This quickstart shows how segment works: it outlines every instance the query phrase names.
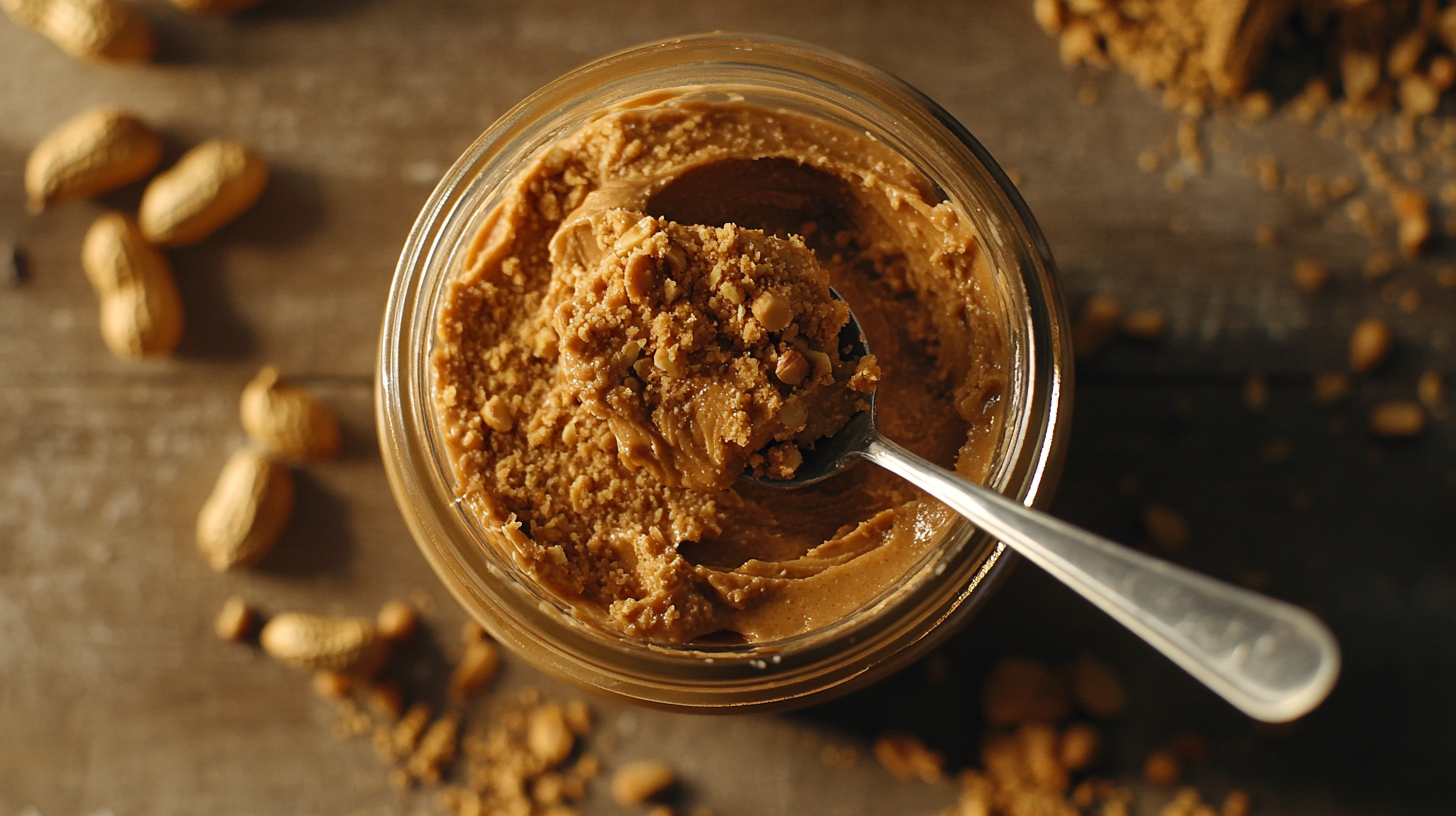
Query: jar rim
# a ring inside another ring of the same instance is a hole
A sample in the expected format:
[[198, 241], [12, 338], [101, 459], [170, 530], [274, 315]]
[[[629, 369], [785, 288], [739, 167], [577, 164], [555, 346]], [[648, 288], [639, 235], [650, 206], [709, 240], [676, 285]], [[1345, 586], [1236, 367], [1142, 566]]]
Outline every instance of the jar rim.
[[[912, 573], [931, 568], [930, 555], [948, 575], [933, 597], [925, 597], [930, 579], [891, 605], [916, 614], [846, 623], [888, 600], [883, 596], [845, 619], [809, 633], [796, 648], [777, 642], [720, 649], [666, 646], [601, 635], [587, 622], [559, 613], [535, 585], [505, 589], [517, 581], [470, 538], [468, 522], [452, 489], [431, 413], [428, 368], [437, 304], [455, 272], [453, 261], [489, 194], [509, 181], [530, 153], [582, 124], [563, 124], [564, 111], [586, 112], [607, 107], [600, 95], [638, 89], [651, 77], [662, 85], [645, 90], [738, 86], [747, 79], [802, 85], [831, 102], [862, 104], [927, 138], [922, 155], [906, 157], [932, 181], [967, 184], [970, 192], [947, 190], [975, 222], [984, 243], [1013, 263], [992, 263], [998, 283], [1020, 288], [1025, 341], [1015, 350], [1023, 387], [1009, 388], [1020, 401], [1014, 424], [1008, 407], [1001, 438], [1015, 456], [1002, 457], [990, 482], [1029, 503], [1045, 504], [1058, 476], [1070, 407], [1070, 345], [1051, 254], [1026, 205], [994, 160], [954, 118], [910, 85], [856, 60], [795, 40], [754, 35], [705, 34], [659, 41], [609, 55], [547, 84], [501, 117], [466, 150], [430, 196], [408, 237], [394, 276], [382, 331], [376, 386], [376, 409], [381, 446], [391, 486], [417, 544], [449, 590], [493, 635], [548, 673], [619, 697], [662, 706], [724, 711], [794, 706], [868, 682], [922, 653], [978, 608], [1015, 559], [1005, 547], [981, 533], [966, 534], [952, 552], [938, 546]], [[961, 174], [928, 174], [925, 162], [939, 162]], [[711, 75], [711, 82], [682, 83], [695, 72]]]

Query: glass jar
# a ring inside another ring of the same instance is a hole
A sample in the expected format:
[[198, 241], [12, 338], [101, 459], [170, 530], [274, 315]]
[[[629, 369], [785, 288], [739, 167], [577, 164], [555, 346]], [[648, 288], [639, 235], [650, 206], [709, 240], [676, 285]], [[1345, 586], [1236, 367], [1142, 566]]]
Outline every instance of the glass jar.
[[499, 119], [458, 160], [432, 194], [408, 237], [393, 282], [382, 332], [376, 399], [382, 454], [396, 499], [421, 551], [456, 598], [496, 639], [545, 673], [629, 701], [685, 710], [734, 712], [798, 706], [869, 683], [925, 653], [972, 615], [1006, 573], [1014, 554], [963, 520], [950, 525], [937, 544], [896, 586], [836, 623], [780, 641], [721, 646], [665, 645], [634, 640], [579, 618], [487, 543], [482, 528], [457, 502], [453, 473], [430, 397], [436, 318], [471, 240], [514, 176], [544, 149], [607, 109], [633, 99], [649, 105], [694, 94], [732, 94], [765, 106], [780, 104], [862, 130], [899, 151], [974, 222], [994, 271], [1008, 349], [1002, 428], [989, 484], [1030, 504], [1046, 504], [1059, 471], [1070, 401], [1070, 340], [1050, 252], [1025, 203], [992, 158], [958, 122], [912, 87], [875, 69], [816, 47], [784, 39], [717, 34], [681, 38], [642, 46], [596, 61], [549, 84]]

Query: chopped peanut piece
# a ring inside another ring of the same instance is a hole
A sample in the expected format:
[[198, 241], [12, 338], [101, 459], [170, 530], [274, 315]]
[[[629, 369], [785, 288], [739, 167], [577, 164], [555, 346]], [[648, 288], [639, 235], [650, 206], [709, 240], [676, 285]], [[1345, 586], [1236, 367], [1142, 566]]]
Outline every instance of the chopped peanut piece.
[[1351, 333], [1349, 369], [1357, 373], [1367, 373], [1379, 367], [1388, 357], [1394, 343], [1392, 334], [1387, 324], [1379, 319], [1373, 318], [1360, 322]]
[[1370, 431], [1377, 436], [1388, 438], [1410, 437], [1418, 434], [1424, 429], [1426, 422], [1425, 412], [1419, 403], [1406, 400], [1396, 400], [1380, 403], [1372, 409], [1369, 420]]
[[612, 793], [615, 800], [621, 805], [631, 805], [646, 801], [658, 795], [675, 783], [676, 777], [672, 769], [664, 762], [647, 760], [631, 763], [621, 768], [612, 776]]

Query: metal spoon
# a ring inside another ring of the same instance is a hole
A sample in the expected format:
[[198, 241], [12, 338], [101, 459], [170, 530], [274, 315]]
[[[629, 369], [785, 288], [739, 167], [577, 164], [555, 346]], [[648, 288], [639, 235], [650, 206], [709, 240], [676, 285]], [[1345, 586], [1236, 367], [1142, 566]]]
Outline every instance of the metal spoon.
[[[1291, 721], [1310, 711], [1328, 695], [1339, 673], [1340, 651], [1329, 629], [1311, 612], [1146, 555], [1068, 524], [924, 460], [877, 432], [875, 418], [876, 397], [871, 396], [868, 410], [857, 413], [845, 427], [807, 452], [793, 480], [758, 479], [746, 472], [742, 478], [767, 487], [796, 488], [824, 480], [865, 459], [907, 479], [1047, 571], [1133, 631], [1218, 694], [1255, 719], [1271, 722]], [[853, 313], [841, 337], [840, 347], [851, 347], [851, 360], [870, 352]]]

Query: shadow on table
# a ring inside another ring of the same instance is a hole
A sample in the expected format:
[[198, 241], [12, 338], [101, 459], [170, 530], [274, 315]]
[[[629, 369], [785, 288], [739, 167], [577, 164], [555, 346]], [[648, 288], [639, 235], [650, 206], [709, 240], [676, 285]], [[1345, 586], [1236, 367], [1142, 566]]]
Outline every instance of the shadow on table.
[[1377, 394], [1357, 395], [1341, 408], [1314, 407], [1305, 378], [1274, 379], [1267, 409], [1253, 414], [1242, 405], [1237, 384], [1103, 382], [1088, 376], [1079, 388], [1072, 446], [1053, 513], [1111, 538], [1136, 541], [1140, 508], [1153, 501], [1179, 509], [1190, 527], [1186, 545], [1172, 559], [1226, 580], [1259, 585], [1265, 592], [1311, 608], [1327, 621], [1341, 643], [1345, 665], [1338, 685], [1324, 705], [1296, 723], [1272, 726], [1250, 720], [1049, 576], [1023, 561], [979, 615], [925, 659], [866, 689], [792, 715], [872, 739], [887, 731], [909, 731], [946, 756], [948, 770], [979, 766], [979, 740], [986, 727], [980, 704], [981, 682], [999, 658], [1023, 654], [1059, 670], [1081, 653], [1092, 653], [1115, 668], [1127, 686], [1129, 708], [1104, 728], [1108, 742], [1094, 773], [1135, 780], [1147, 755], [1180, 734], [1199, 734], [1210, 756], [1184, 776], [1214, 796], [1236, 785], [1271, 803], [1339, 802], [1346, 812], [1436, 813], [1452, 801], [1445, 770], [1456, 764], [1456, 696], [1449, 693], [1456, 666], [1456, 492], [1452, 483], [1449, 428], [1441, 424], [1416, 441], [1378, 443], [1363, 433], [1363, 414]]

